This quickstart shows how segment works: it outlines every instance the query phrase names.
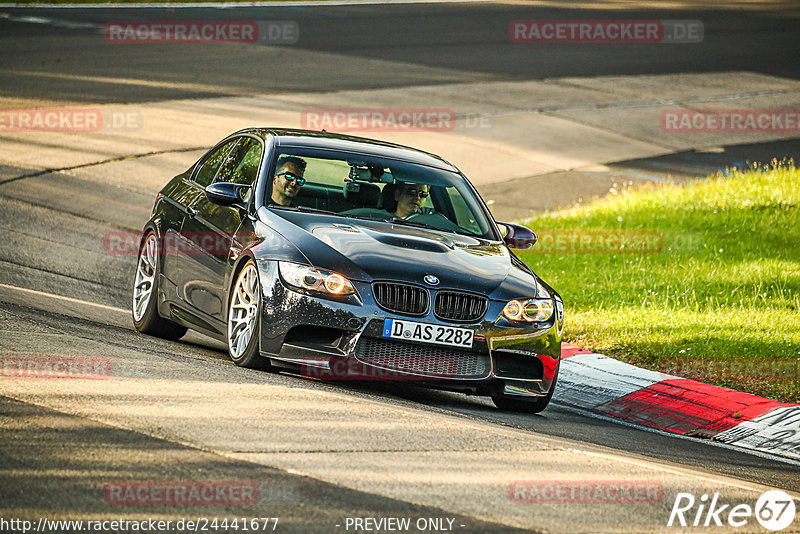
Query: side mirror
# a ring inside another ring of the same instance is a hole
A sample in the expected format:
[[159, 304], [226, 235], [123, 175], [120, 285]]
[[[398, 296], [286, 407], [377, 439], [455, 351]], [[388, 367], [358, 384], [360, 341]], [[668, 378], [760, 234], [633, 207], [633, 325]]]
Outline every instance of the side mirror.
[[214, 183], [206, 187], [205, 192], [207, 199], [213, 203], [222, 206], [229, 206], [244, 207], [248, 201], [251, 193], [251, 187], [247, 185], [223, 182]]
[[524, 226], [515, 224], [498, 222], [497, 224], [506, 229], [503, 238], [505, 242], [510, 248], [521, 249], [526, 249], [530, 248], [536, 243], [538, 238], [535, 232]]

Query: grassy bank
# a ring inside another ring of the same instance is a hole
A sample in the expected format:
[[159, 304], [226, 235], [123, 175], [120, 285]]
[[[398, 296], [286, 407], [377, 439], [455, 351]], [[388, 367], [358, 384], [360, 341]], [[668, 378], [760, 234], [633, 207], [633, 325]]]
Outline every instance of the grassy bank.
[[[568, 314], [565, 340], [631, 363], [787, 401], [800, 402], [800, 170], [791, 163], [715, 177], [696, 183], [630, 191], [571, 210], [541, 216], [525, 223], [542, 235], [541, 242], [529, 251], [521, 251], [519, 256], [563, 295]], [[618, 248], [627, 239], [627, 249]]]

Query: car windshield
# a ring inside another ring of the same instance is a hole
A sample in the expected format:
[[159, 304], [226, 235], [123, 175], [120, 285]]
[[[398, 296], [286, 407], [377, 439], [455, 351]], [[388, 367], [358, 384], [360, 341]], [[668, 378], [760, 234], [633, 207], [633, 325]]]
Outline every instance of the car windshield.
[[267, 189], [268, 203], [275, 208], [298, 209], [336, 215], [356, 219], [380, 220], [488, 239], [497, 239], [480, 201], [462, 176], [454, 172], [398, 160], [342, 153], [284, 149], [276, 155], [270, 174], [270, 185]]

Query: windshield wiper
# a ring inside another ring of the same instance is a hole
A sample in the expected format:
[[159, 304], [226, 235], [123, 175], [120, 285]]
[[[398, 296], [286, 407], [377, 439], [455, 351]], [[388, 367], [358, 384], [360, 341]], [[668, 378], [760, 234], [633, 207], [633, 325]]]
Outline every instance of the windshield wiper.
[[378, 216], [372, 217], [365, 215], [356, 215], [342, 214], [343, 217], [351, 218], [361, 220], [377, 222], [388, 222], [388, 219]]
[[438, 231], [447, 231], [427, 224], [411, 221], [399, 217], [395, 217], [387, 221], [393, 223], [398, 223], [403, 225], [407, 225], [421, 228], [437, 230]]
[[274, 208], [292, 211], [297, 211], [307, 213], [315, 213], [345, 217], [336, 212], [328, 210], [317, 209], [304, 206], [284, 206], [273, 204], [269, 206]]

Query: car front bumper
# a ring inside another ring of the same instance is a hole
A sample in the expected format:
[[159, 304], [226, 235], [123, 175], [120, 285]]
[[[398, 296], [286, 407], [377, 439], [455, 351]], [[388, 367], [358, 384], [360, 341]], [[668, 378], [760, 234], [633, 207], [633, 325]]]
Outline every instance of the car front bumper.
[[[374, 299], [371, 284], [353, 281], [358, 295], [334, 300], [288, 288], [279, 277], [276, 263], [271, 262], [259, 263], [263, 300], [261, 322], [260, 350], [262, 355], [312, 378], [328, 380], [403, 380], [431, 384], [437, 387], [481, 394], [501, 394], [521, 396], [542, 396], [547, 394], [556, 377], [560, 355], [561, 329], [554, 316], [550, 321], [535, 326], [513, 324], [501, 315], [505, 302], [490, 301], [483, 321], [468, 324], [441, 321], [429, 310], [427, 315], [411, 317], [390, 312], [381, 308]], [[385, 318], [471, 329], [474, 334], [473, 347], [468, 349], [386, 338], [382, 335]]]

